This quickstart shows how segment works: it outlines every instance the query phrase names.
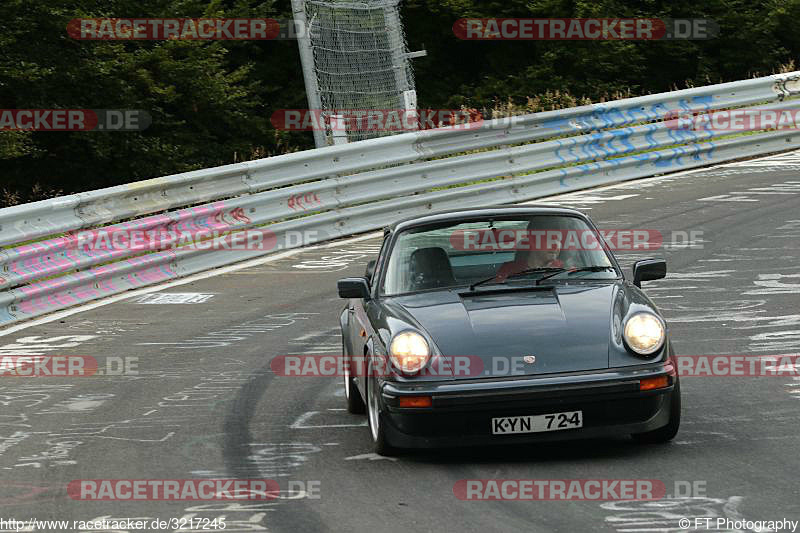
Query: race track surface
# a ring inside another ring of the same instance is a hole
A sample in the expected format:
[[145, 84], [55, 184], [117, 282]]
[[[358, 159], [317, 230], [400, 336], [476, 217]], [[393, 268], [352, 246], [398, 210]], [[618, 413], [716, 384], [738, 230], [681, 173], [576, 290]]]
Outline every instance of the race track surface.
[[[279, 260], [104, 306], [0, 337], [0, 354], [89, 355], [106, 367], [122, 360], [137, 365], [126, 374], [73, 378], [0, 378], [0, 519], [87, 520], [99, 518], [225, 518], [227, 531], [524, 531], [528, 532], [635, 531], [680, 531], [679, 517], [706, 517], [757, 520], [800, 519], [798, 469], [800, 380], [789, 377], [689, 377], [683, 379], [683, 424], [674, 442], [664, 445], [637, 445], [628, 438], [523, 447], [497, 447], [416, 452], [389, 459], [373, 455], [365, 417], [346, 413], [340, 378], [279, 377], [270, 371], [270, 359], [283, 354], [340, 354], [338, 316], [345, 303], [336, 297], [336, 279], [363, 274], [365, 263], [377, 253], [378, 238], [304, 251]], [[678, 354], [799, 354], [800, 342], [800, 154], [791, 154], [685, 174], [638, 181], [547, 200], [587, 211], [601, 229], [658, 229], [666, 244], [656, 252], [618, 254], [626, 270], [639, 257], [654, 256], [668, 259], [669, 277], [643, 286], [669, 319], [673, 343]], [[73, 501], [65, 490], [72, 479], [122, 479], [267, 478], [278, 481], [282, 497], [266, 502]], [[669, 496], [660, 502], [459, 501], [452, 491], [458, 479], [661, 479]]]

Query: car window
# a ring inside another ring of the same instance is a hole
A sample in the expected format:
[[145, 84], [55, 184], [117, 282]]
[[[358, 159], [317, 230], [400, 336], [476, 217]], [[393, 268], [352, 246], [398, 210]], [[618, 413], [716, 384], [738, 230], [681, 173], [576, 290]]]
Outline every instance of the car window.
[[609, 268], [609, 272], [587, 272], [580, 275], [585, 278], [616, 278], [618, 274], [599, 241], [600, 237], [581, 218], [559, 215], [539, 215], [517, 219], [481, 220], [409, 229], [397, 235], [385, 268], [381, 292], [385, 295], [403, 294], [418, 291], [463, 286], [509, 271], [519, 266], [518, 270], [539, 264], [553, 268], [575, 269], [596, 266]]
[[375, 259], [375, 265], [373, 271], [372, 278], [368, 280], [368, 284], [371, 288], [374, 283], [376, 275], [379, 275], [379, 271], [383, 262], [385, 253], [387, 252], [390, 235], [386, 234], [382, 243], [378, 254]]

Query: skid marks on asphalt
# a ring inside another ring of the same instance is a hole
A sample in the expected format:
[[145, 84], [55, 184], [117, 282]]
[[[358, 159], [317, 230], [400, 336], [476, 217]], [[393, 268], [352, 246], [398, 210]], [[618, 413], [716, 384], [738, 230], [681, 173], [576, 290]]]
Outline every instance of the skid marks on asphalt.
[[749, 188], [743, 191], [733, 191], [727, 194], [717, 195], [698, 199], [699, 202], [759, 202], [762, 197], [767, 196], [788, 196], [800, 194], [800, 181], [791, 180], [772, 184], [765, 187], [755, 187]]
[[288, 313], [278, 313], [268, 314], [258, 319], [210, 332], [194, 338], [182, 339], [172, 342], [151, 342], [137, 343], [136, 346], [160, 346], [176, 350], [208, 350], [214, 348], [225, 348], [233, 346], [254, 336], [261, 335], [305, 321], [313, 320], [319, 313], [292, 312]]
[[[680, 431], [673, 442], [676, 446], [712, 447], [720, 453], [736, 452], [744, 442], [753, 443], [763, 441], [800, 441], [800, 435], [797, 430], [797, 410], [779, 407], [782, 402], [776, 401], [771, 403], [765, 397], [761, 409], [757, 415], [747, 414], [737, 414], [737, 410], [731, 410], [729, 400], [722, 404], [708, 404], [698, 405], [689, 401], [684, 407], [684, 415]], [[739, 389], [742, 396], [753, 398], [760, 392], [751, 388], [760, 388], [759, 384], [754, 385], [750, 378], [739, 378], [743, 380]], [[703, 380], [712, 378], [683, 378], [690, 381], [684, 385], [699, 383]], [[761, 429], [765, 423], [770, 426], [770, 433], [766, 436]]]
[[[703, 271], [704, 265], [715, 258], [727, 266], [729, 257], [713, 256], [691, 270], [668, 274], [667, 278], [647, 285], [647, 294], [660, 306], [670, 324], [676, 325], [676, 338], [680, 338], [682, 329], [704, 325], [708, 326], [705, 335], [694, 335], [693, 348], [696, 352], [687, 355], [716, 354], [725, 353], [730, 355], [753, 354], [783, 355], [800, 353], [800, 313], [784, 311], [795, 308], [786, 297], [800, 294], [800, 273], [783, 274], [744, 269], [733, 270], [725, 269]], [[752, 290], [753, 284], [760, 288]]]
[[0, 345], [0, 356], [39, 356], [69, 349], [71, 350], [79, 346], [97, 338], [97, 335], [71, 335], [49, 336], [30, 335], [17, 338], [12, 342]]
[[566, 194], [548, 198], [543, 201], [540, 200], [532, 203], [565, 206], [576, 207], [583, 210], [590, 210], [592, 205], [603, 204], [609, 201], [622, 201], [639, 196], [639, 194], [619, 194], [617, 190], [610, 189], [605, 191], [586, 191]]
[[342, 245], [337, 243], [305, 251], [262, 265], [229, 273], [235, 275], [292, 274], [305, 273], [318, 274], [344, 271], [353, 265], [365, 265], [368, 261], [377, 257], [382, 241], [381, 236]]
[[336, 272], [344, 270], [355, 264], [365, 264], [370, 260], [376, 258], [380, 250], [381, 240], [377, 239], [373, 242], [364, 242], [353, 244], [343, 247], [318, 251], [308, 258], [297, 257], [291, 266], [292, 269], [303, 271], [326, 272]]
[[[318, 404], [311, 410], [306, 411], [296, 416], [289, 426], [290, 429], [305, 432], [309, 430], [326, 431], [332, 429], [355, 428], [362, 428], [368, 426], [364, 416], [349, 414], [344, 407], [344, 388], [340, 377], [333, 378], [285, 376], [275, 379], [311, 379], [318, 380], [326, 392], [319, 396]], [[289, 341], [290, 351], [289, 355], [321, 355], [338, 356], [342, 353], [341, 348], [341, 335], [339, 327], [308, 332]]]
[[760, 167], [764, 167], [770, 170], [778, 169], [781, 167], [796, 167], [800, 168], [800, 151], [793, 151], [758, 159], [743, 161], [722, 165], [722, 168], [737, 168], [748, 167], [744, 170], [751, 172], [753, 168]]
[[[302, 430], [315, 429], [349, 428], [358, 427], [366, 427], [367, 423], [364, 417], [350, 414], [340, 408], [327, 408], [327, 409], [316, 411], [307, 411], [296, 418], [294, 422], [290, 425], [290, 429]], [[355, 420], [362, 419], [359, 421]]]
[[313, 331], [308, 332], [289, 341], [290, 349], [286, 355], [322, 355], [337, 356], [341, 354], [341, 330], [337, 327], [323, 330]]
[[795, 398], [800, 400], [800, 377], [793, 377], [791, 382], [786, 384], [786, 388], [787, 392]]

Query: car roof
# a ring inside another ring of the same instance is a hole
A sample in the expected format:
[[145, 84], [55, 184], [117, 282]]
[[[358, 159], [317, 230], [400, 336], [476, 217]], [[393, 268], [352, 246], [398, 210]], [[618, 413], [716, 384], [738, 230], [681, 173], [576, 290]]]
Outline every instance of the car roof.
[[577, 216], [587, 218], [586, 214], [574, 209], [549, 205], [540, 205], [509, 206], [499, 206], [476, 208], [465, 208], [453, 210], [448, 210], [429, 214], [403, 218], [386, 227], [386, 231], [391, 232], [401, 229], [440, 222], [456, 221], [462, 219], [477, 218], [495, 216], [507, 216], [558, 215]]

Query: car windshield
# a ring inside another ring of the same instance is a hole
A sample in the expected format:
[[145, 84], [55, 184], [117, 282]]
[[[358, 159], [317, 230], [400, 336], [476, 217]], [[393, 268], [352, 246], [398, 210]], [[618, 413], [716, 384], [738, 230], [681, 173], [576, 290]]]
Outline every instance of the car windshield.
[[[380, 293], [387, 296], [476, 284], [509, 283], [526, 283], [548, 276], [548, 282], [564, 279], [616, 279], [619, 274], [600, 242], [601, 237], [581, 218], [565, 215], [537, 215], [510, 219], [485, 219], [446, 225], [426, 226], [407, 230], [398, 235], [390, 255]], [[560, 271], [565, 275], [552, 275]]]

